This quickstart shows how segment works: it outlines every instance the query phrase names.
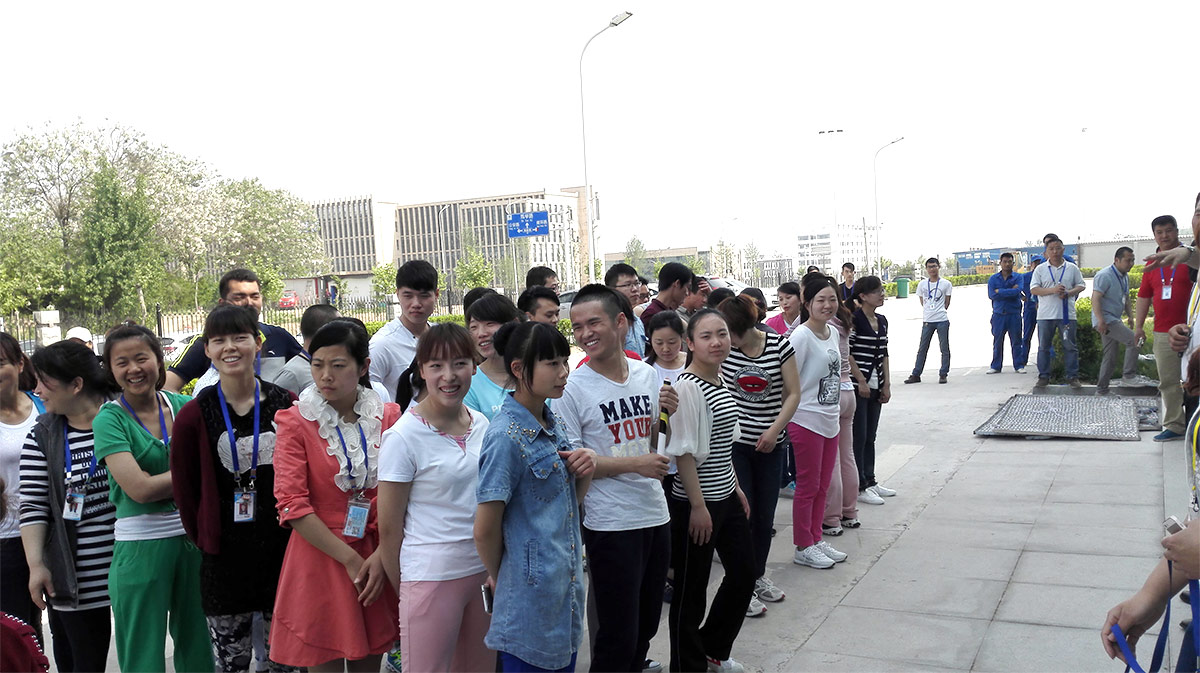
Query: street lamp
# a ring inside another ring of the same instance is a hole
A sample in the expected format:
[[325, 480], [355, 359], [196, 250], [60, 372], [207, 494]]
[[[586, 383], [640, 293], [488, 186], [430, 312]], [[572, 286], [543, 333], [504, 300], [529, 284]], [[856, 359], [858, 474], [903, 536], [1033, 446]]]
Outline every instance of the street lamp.
[[878, 217], [877, 175], [877, 159], [880, 152], [884, 149], [903, 140], [905, 137], [900, 137], [879, 148], [874, 155], [873, 163], [875, 220], [876, 230], [877, 259], [878, 273], [883, 274], [880, 240], [880, 234], [881, 224]]
[[581, 110], [581, 128], [583, 159], [584, 181], [583, 187], [587, 206], [587, 224], [589, 244], [588, 278], [590, 283], [596, 282], [595, 265], [596, 251], [593, 210], [594, 210], [588, 178], [586, 147], [586, 122], [584, 98], [584, 86], [582, 65], [586, 49], [595, 38], [608, 29], [619, 25], [632, 16], [631, 12], [624, 12], [613, 17], [608, 24], [589, 39], [581, 52], [579, 64]]

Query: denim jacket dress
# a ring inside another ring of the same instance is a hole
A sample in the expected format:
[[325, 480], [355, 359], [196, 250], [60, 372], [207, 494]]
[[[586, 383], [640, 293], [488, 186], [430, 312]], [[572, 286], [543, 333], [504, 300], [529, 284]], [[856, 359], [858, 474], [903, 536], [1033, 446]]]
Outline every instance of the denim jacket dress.
[[547, 409], [552, 427], [546, 429], [509, 393], [485, 433], [481, 451], [477, 500], [481, 503], [497, 501], [506, 502], [502, 525], [503, 550], [490, 628], [484, 642], [490, 648], [508, 653], [538, 667], [554, 670], [566, 667], [582, 642], [585, 597], [579, 512], [574, 481], [556, 451], [571, 450], [561, 419]]

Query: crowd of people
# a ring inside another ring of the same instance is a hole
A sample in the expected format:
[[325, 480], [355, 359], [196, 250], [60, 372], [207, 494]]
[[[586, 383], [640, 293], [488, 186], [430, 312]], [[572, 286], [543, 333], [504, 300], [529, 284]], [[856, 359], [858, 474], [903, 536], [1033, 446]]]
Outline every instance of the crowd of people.
[[[245, 268], [226, 273], [201, 336], [169, 367], [155, 333], [129, 322], [106, 333], [102, 357], [72, 338], [23, 354], [15, 338], [0, 332], [0, 449], [4, 454], [4, 487], [17, 505], [3, 521], [3, 611], [27, 623], [40, 640], [42, 610], [46, 610], [59, 671], [104, 670], [111, 638], [123, 671], [165, 671], [168, 634], [179, 671], [378, 671], [383, 664], [410, 671], [571, 671], [587, 631], [593, 671], [658, 671], [663, 665], [647, 658], [666, 602], [671, 671], [742, 671], [731, 655], [742, 624], [786, 597], [765, 571], [779, 496], [791, 499], [795, 565], [826, 570], [848, 558], [829, 541], [860, 525], [859, 505], [882, 505], [897, 492], [879, 483], [873, 470], [881, 409], [892, 397], [883, 281], [844, 265], [840, 282], [816, 269], [775, 289], [782, 312], [767, 319], [765, 296], [753, 287], [735, 295], [675, 262], [662, 266], [655, 297], [635, 269], [622, 263], [576, 293], [567, 316], [580, 362], [559, 328], [557, 274], [545, 267], [532, 268], [517, 303], [485, 287], [466, 293], [463, 324], [430, 321], [438, 300], [438, 272], [428, 261], [403, 263], [395, 275], [399, 315], [370, 337], [364, 324], [323, 304], [304, 311], [300, 343], [283, 329], [260, 322], [261, 283]], [[1051, 329], [1072, 334], [1073, 299], [1082, 289], [1057, 237], [1048, 237], [1045, 262], [1027, 280], [1013, 277], [1011, 254], [988, 287], [997, 310], [992, 333], [1012, 339], [1018, 372], [1029, 349], [1015, 312], [1036, 301], [1041, 351]], [[941, 383], [949, 370], [948, 321], [951, 287], [932, 258], [917, 289], [925, 316], [917, 365], [907, 382], [918, 382], [933, 333], [942, 341]], [[1154, 220], [1162, 251], [1154, 264], [1171, 270], [1200, 260], [1171, 246], [1165, 223]], [[1162, 326], [1175, 350], [1195, 349], [1194, 309], [1184, 325]], [[1120, 284], [1128, 256], [1119, 250], [1111, 279], [1095, 285], [1099, 305]], [[1186, 294], [1173, 272], [1148, 298], [1155, 306]], [[1129, 342], [1110, 313], [1099, 313], [1106, 339]], [[723, 579], [710, 602], [707, 590], [715, 556], [723, 565]], [[1133, 639], [1151, 610], [1140, 605], [1128, 625]], [[1139, 299], [1137, 337], [1146, 315]], [[1039, 386], [1047, 372], [1039, 351]]]

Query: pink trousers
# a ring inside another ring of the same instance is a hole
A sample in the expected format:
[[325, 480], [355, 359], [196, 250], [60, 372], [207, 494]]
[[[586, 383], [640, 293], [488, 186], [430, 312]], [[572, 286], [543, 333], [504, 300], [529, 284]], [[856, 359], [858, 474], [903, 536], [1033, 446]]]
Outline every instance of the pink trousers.
[[437, 581], [401, 581], [399, 591], [399, 626], [403, 666], [406, 672], [419, 673], [458, 671], [489, 673], [495, 671], [496, 654], [483, 643], [490, 624], [490, 615], [484, 612], [480, 587], [486, 581], [487, 572], [463, 578]]
[[837, 461], [838, 437], [827, 438], [797, 424], [789, 422], [787, 429], [794, 449], [796, 481], [793, 502], [793, 536], [796, 547], [802, 549], [822, 540], [821, 524], [823, 519], [826, 496], [833, 471]]
[[856, 407], [856, 392], [851, 390], [842, 390], [840, 398], [839, 434], [838, 439], [838, 467], [833, 470], [825, 503], [824, 524], [831, 527], [838, 526], [843, 518], [857, 518], [858, 472], [853, 449], [853, 432], [852, 428]]

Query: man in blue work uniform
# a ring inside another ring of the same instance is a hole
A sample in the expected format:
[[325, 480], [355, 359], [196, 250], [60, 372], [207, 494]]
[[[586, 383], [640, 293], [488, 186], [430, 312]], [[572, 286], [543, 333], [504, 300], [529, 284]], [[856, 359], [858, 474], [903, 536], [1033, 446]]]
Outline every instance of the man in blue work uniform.
[[1017, 371], [1022, 373], [1031, 351], [1032, 337], [1036, 329], [1038, 297], [1030, 292], [1030, 282], [1035, 268], [1045, 260], [1040, 256], [1036, 255], [1031, 258], [1031, 266], [1029, 271], [1020, 275], [1020, 285], [1024, 302], [1022, 321], [1023, 326], [1021, 352], [1015, 360], [1014, 366]]
[[991, 321], [993, 340], [993, 358], [988, 374], [1000, 373], [1002, 367], [1004, 344], [1004, 337], [1008, 336], [1014, 368], [1017, 373], [1024, 373], [1020, 363], [1022, 359], [1021, 338], [1021, 298], [1022, 294], [1020, 277], [1013, 273], [1014, 257], [1012, 253], [1006, 252], [999, 257], [1001, 270], [990, 277], [988, 283], [988, 295], [992, 302], [993, 310]]

